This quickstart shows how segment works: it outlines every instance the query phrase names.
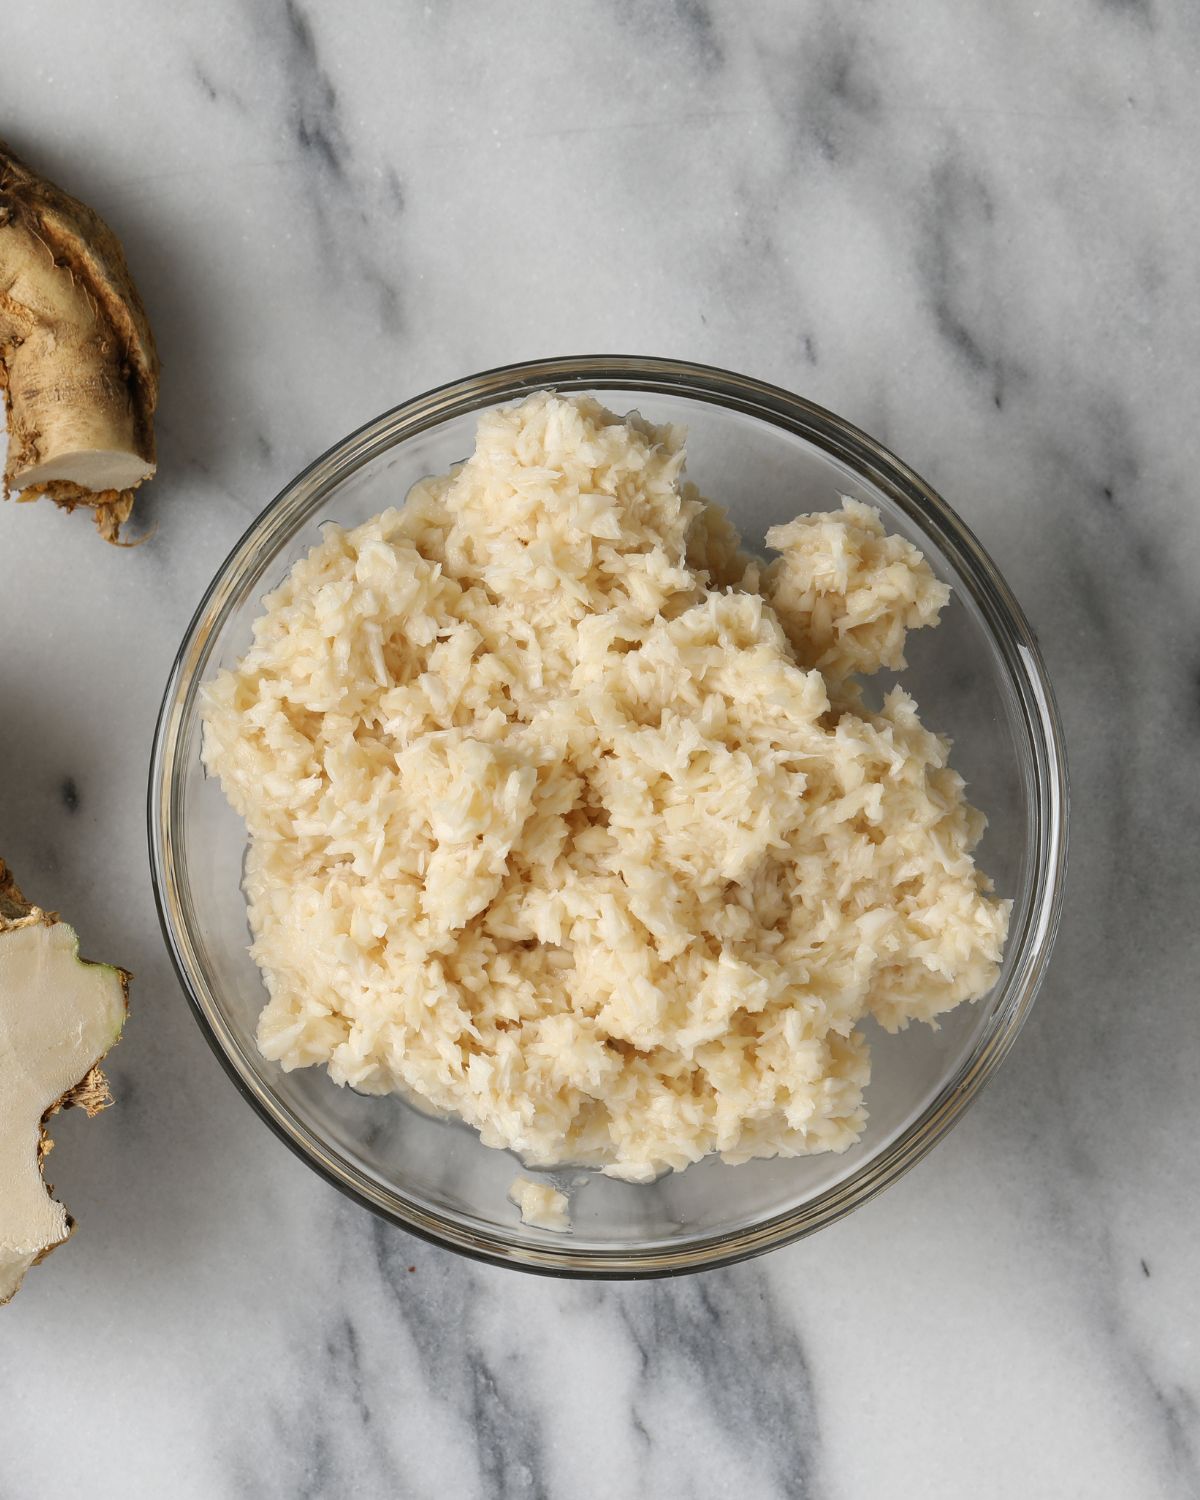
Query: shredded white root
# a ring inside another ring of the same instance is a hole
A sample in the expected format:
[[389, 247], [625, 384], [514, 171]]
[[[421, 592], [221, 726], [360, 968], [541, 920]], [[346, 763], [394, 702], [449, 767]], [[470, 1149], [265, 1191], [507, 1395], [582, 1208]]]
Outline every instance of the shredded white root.
[[514, 1149], [531, 1167], [578, 1161], [639, 1182], [717, 1151], [727, 1160], [845, 1149], [863, 1131], [869, 1055], [860, 1024], [868, 1014], [893, 1029], [983, 995], [995, 981], [1009, 915], [970, 857], [984, 826], [947, 761], [949, 742], [924, 728], [911, 697], [893, 689], [877, 714], [863, 708], [849, 675], [900, 663], [906, 629], [934, 623], [948, 593], [911, 545], [885, 536], [876, 513], [850, 501], [837, 515], [804, 517], [770, 536], [781, 557], [761, 576], [725, 517], [683, 481], [683, 432], [609, 414], [593, 400], [542, 395], [481, 418], [475, 455], [451, 474], [417, 484], [404, 504], [349, 532], [333, 526], [268, 599], [245, 659], [206, 688], [204, 756], [250, 831], [245, 881], [254, 946], [270, 995], [257, 1030], [262, 1051], [288, 1068], [325, 1064], [335, 1080], [369, 1092], [399, 1092], [469, 1121], [488, 1145]]
[[509, 1199], [519, 1210], [522, 1222], [530, 1226], [558, 1233], [565, 1233], [570, 1231], [569, 1204], [566, 1195], [547, 1184], [535, 1182], [519, 1175], [511, 1184], [508, 1195]]

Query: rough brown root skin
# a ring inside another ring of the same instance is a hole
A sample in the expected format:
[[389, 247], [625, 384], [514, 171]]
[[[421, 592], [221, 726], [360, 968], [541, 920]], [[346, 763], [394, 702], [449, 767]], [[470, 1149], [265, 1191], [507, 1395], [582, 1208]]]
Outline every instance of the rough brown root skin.
[[[53, 914], [26, 901], [4, 861], [0, 859], [0, 943], [25, 929], [43, 927], [72, 949], [70, 956], [58, 952], [60, 983], [52, 988], [55, 995], [78, 970], [86, 970], [110, 992], [99, 1013], [77, 1012], [79, 1035], [75, 1035], [75, 1017], [67, 1028], [55, 1031], [46, 1043], [51, 1054], [81, 1049], [80, 1075], [53, 1098], [48, 1092], [30, 1116], [30, 1165], [40, 1177], [53, 1144], [47, 1132], [48, 1121], [62, 1108], [80, 1107], [90, 1118], [113, 1102], [108, 1084], [98, 1062], [119, 1036], [127, 1006], [130, 975], [122, 969], [90, 964], [79, 958], [74, 934]], [[24, 1237], [8, 1217], [24, 1183], [15, 1177], [4, 1180], [9, 1196], [0, 1193], [0, 1305], [9, 1300], [19, 1287], [26, 1269], [39, 1263], [72, 1234], [76, 1223], [60, 1204], [49, 1199], [53, 1188], [42, 1179], [41, 1217], [35, 1232]], [[0, 1087], [0, 1132], [20, 1137], [23, 1123], [12, 1100], [27, 1080], [21, 1073], [22, 1053], [12, 1055], [19, 1067], [14, 1079], [2, 1079], [9, 1089]], [[0, 1032], [9, 1035], [3, 1007], [12, 1007], [14, 1027], [9, 1038], [25, 1036], [16, 1013], [21, 997], [5, 990], [5, 970], [0, 963]], [[12, 1172], [21, 1151], [4, 1151], [8, 1140], [0, 1140], [0, 1172]], [[26, 1059], [31, 1069], [37, 1063], [36, 1048]], [[3, 1062], [5, 1072], [13, 1066], [12, 1060]]]
[[16, 498], [22, 502], [46, 497], [69, 512], [82, 504], [92, 507], [96, 527], [102, 537], [114, 545], [129, 547], [140, 545], [146, 537], [133, 541], [123, 541], [120, 537], [120, 529], [132, 512], [135, 497], [133, 490], [116, 491], [109, 490], [82, 497], [76, 487], [62, 482], [55, 482], [25, 489]]
[[[63, 1097], [61, 1107], [81, 1107], [90, 1119], [113, 1104], [114, 1100], [107, 1080], [100, 1068], [96, 1066], [91, 1069], [80, 1082]], [[127, 985], [129, 976], [123, 971]]]
[[35, 174], [0, 142], [0, 384], [8, 419], [8, 452], [3, 481], [5, 497], [18, 490], [24, 500], [45, 496], [66, 509], [92, 507], [101, 536], [115, 542], [133, 506], [133, 490], [155, 472], [154, 413], [157, 402], [159, 363], [150, 326], [117, 238], [92, 210]]
[[[4, 861], [0, 858], [0, 930], [26, 919], [36, 910], [25, 900], [16, 884], [15, 879]], [[55, 920], [54, 914], [44, 914], [49, 916]]]

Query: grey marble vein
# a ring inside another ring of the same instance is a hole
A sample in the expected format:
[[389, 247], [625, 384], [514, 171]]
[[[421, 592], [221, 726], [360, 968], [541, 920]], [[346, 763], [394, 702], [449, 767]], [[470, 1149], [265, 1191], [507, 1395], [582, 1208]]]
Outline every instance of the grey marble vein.
[[[820, 1482], [821, 1449], [815, 1383], [800, 1336], [775, 1303], [770, 1287], [753, 1269], [710, 1273], [682, 1283], [662, 1282], [608, 1293], [606, 1300], [614, 1306], [637, 1350], [639, 1369], [632, 1420], [637, 1431], [644, 1435], [650, 1461], [645, 1489], [650, 1493], [669, 1488], [685, 1466], [677, 1452], [669, 1464], [661, 1464], [654, 1435], [670, 1425], [671, 1392], [696, 1391], [753, 1492], [812, 1500], [826, 1492]], [[705, 1469], [699, 1466], [691, 1479], [697, 1493], [705, 1493]]]

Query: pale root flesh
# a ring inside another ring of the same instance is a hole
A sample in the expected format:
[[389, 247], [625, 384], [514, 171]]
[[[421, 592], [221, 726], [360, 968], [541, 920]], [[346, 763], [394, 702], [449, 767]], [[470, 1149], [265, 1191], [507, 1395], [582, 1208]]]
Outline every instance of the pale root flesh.
[[64, 507], [92, 506], [101, 533], [113, 541], [133, 506], [133, 490], [155, 472], [153, 415], [157, 400], [158, 362], [151, 330], [116, 237], [90, 209], [37, 176], [0, 144], [0, 383], [8, 416], [8, 448], [3, 489], [27, 499], [45, 495]]
[[521, 1175], [512, 1180], [507, 1197], [519, 1210], [522, 1222], [532, 1227], [558, 1233], [570, 1232], [569, 1202], [566, 1196], [548, 1184], [535, 1182]]
[[67, 483], [95, 492], [132, 488], [152, 473], [144, 462], [126, 452], [81, 447], [55, 459], [36, 465], [19, 476], [22, 488], [58, 483]]
[[28, 1269], [68, 1238], [74, 1225], [63, 1205], [50, 1196], [41, 1167], [51, 1145], [44, 1130], [46, 1119], [62, 1106], [76, 1104], [92, 1114], [110, 1102], [107, 1086], [97, 1065], [120, 1036], [126, 1012], [127, 975], [119, 968], [82, 961], [75, 932], [53, 916], [23, 904], [0, 862], [0, 1305], [10, 1300]]

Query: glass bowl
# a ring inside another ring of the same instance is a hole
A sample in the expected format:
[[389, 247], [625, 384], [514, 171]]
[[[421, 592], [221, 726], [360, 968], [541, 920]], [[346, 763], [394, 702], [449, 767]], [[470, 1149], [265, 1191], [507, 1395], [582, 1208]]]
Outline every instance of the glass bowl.
[[[527, 1270], [596, 1277], [638, 1277], [691, 1271], [747, 1258], [820, 1229], [869, 1199], [919, 1160], [952, 1124], [1005, 1056], [1033, 1003], [1056, 933], [1064, 875], [1067, 805], [1065, 758], [1057, 713], [1034, 636], [1002, 578], [963, 523], [917, 475], [849, 423], [787, 392], [727, 371], [661, 359], [596, 356], [534, 362], [479, 374], [408, 401], [358, 430], [304, 470], [260, 515], [231, 553], [201, 602], [171, 672], [155, 737], [149, 795], [150, 851], [156, 898], [168, 947], [200, 1026], [241, 1092], [288, 1145], [350, 1197], [406, 1229], [467, 1255]], [[990, 823], [979, 862], [1014, 905], [1002, 974], [989, 997], [948, 1014], [938, 1031], [919, 1024], [894, 1037], [867, 1026], [874, 1060], [866, 1134], [847, 1152], [729, 1166], [713, 1158], [640, 1187], [574, 1168], [536, 1176], [572, 1191], [572, 1233], [563, 1236], [523, 1224], [505, 1195], [521, 1164], [459, 1123], [428, 1117], [398, 1099], [361, 1097], [314, 1069], [287, 1072], [258, 1055], [253, 1032], [266, 992], [247, 951], [249, 936], [240, 882], [245, 840], [242, 824], [201, 768], [197, 688], [244, 652], [262, 597], [315, 541], [326, 518], [350, 527], [402, 499], [415, 479], [443, 471], [472, 451], [476, 413], [543, 387], [593, 392], [618, 412], [638, 407], [650, 420], [688, 425], [688, 472], [706, 494], [728, 506], [749, 547], [760, 545], [766, 528], [804, 511], [837, 507], [843, 493], [881, 508], [888, 526], [912, 538], [954, 593], [939, 628], [912, 636], [905, 680], [928, 723], [953, 736], [955, 764]]]

